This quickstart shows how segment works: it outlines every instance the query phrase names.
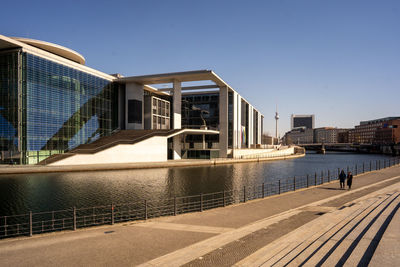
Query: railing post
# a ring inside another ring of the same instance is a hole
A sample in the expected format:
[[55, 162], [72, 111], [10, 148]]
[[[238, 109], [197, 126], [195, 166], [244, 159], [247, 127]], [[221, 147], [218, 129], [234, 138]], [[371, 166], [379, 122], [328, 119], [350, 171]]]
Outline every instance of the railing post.
[[355, 175], [359, 174], [358, 173], [358, 167], [356, 163], [355, 168]]
[[7, 234], [7, 216], [4, 216], [4, 235], [6, 238]]
[[114, 204], [111, 204], [111, 225], [115, 224], [114, 223]]
[[29, 236], [32, 237], [33, 235], [33, 222], [32, 215], [32, 211], [30, 211], [29, 214]]
[[293, 182], [293, 187], [294, 187], [293, 191], [297, 190], [296, 189], [296, 178], [294, 175]]
[[340, 171], [339, 167], [338, 170], [337, 176], [339, 180]]
[[264, 198], [265, 194], [265, 186], [263, 182], [262, 184], [262, 198]]
[[281, 180], [279, 180], [278, 182], [278, 186], [279, 190], [278, 188], [278, 194], [281, 194]]
[[52, 212], [52, 230], [54, 230], [55, 219], [54, 212], [53, 210]]
[[243, 189], [244, 197], [244, 202], [246, 202], [246, 189], [245, 185]]
[[200, 193], [200, 210], [202, 213], [203, 209], [203, 195], [204, 194]]
[[227, 206], [226, 205], [225, 193], [225, 189], [223, 192], [223, 207]]
[[148, 218], [148, 205], [147, 200], [144, 200], [145, 210], [145, 220], [149, 219]]
[[309, 186], [309, 174], [307, 174], [307, 180], [306, 185], [307, 183], [307, 189]]
[[370, 171], [372, 171], [372, 161], [370, 161]]
[[366, 172], [365, 171], [365, 165], [363, 161], [363, 169], [362, 173]]
[[75, 232], [76, 228], [76, 207], [73, 207], [73, 229]]
[[177, 199], [175, 195], [174, 200], [174, 216], [178, 215], [177, 214]]
[[349, 171], [349, 166], [347, 166], [347, 174]]
[[317, 184], [317, 173], [315, 171], [315, 187]]
[[330, 182], [330, 170], [328, 170], [328, 182]]
[[322, 170], [321, 172], [321, 184], [323, 184], [323, 182], [324, 180], [323, 181], [324, 175], [323, 177], [324, 174]]

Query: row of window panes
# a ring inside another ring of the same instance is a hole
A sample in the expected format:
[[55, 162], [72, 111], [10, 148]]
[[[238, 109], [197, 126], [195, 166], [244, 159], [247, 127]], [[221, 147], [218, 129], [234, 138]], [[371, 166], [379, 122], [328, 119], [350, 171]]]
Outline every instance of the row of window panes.
[[152, 123], [152, 129], [170, 129], [170, 119], [165, 117], [154, 115], [153, 114]]
[[152, 111], [153, 115], [158, 115], [168, 117], [170, 116], [170, 103], [167, 101], [159, 98], [153, 97], [152, 98]]

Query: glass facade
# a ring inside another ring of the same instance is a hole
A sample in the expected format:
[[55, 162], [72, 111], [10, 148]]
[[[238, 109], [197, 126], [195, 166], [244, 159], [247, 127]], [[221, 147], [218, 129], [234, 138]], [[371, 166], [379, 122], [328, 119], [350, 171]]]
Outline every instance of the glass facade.
[[1, 161], [9, 163], [13, 161], [15, 156], [18, 156], [18, 82], [18, 71], [19, 51], [14, 51], [10, 52], [2, 52], [0, 55], [0, 143]]
[[210, 94], [204, 94], [182, 95], [182, 128], [199, 128], [203, 125], [205, 120], [206, 125], [213, 128], [218, 129], [219, 125], [219, 93], [214, 93]]
[[[117, 93], [114, 93], [112, 81], [107, 80], [49, 60], [27, 53], [21, 53], [21, 74], [19, 78], [22, 85], [21, 101], [19, 110], [20, 114], [20, 130], [19, 134], [21, 142], [19, 146], [21, 164], [35, 164], [54, 153], [62, 153], [79, 145], [93, 141], [102, 136], [110, 135], [113, 129], [117, 128]], [[17, 123], [16, 100], [17, 89], [14, 83], [15, 64], [13, 56], [5, 57], [1, 56], [0, 63], [10, 66], [8, 72], [8, 81], [2, 81], [1, 94], [7, 94], [10, 101], [7, 107], [3, 102], [0, 106], [1, 123], [7, 125], [7, 134], [1, 133], [3, 141], [3, 136], [8, 135], [8, 142], [2, 141], [3, 146], [7, 143], [6, 149], [11, 149], [10, 142], [16, 146], [15, 137], [18, 133], [11, 139], [13, 131], [17, 131], [16, 127]], [[0, 67], [2, 72], [4, 67]]]
[[[188, 94], [182, 96], [182, 128], [189, 128], [200, 129], [205, 124], [208, 129], [219, 129], [219, 92], [214, 93], [202, 94]], [[184, 146], [187, 150], [182, 150], [182, 158], [213, 158], [218, 157], [219, 153], [218, 149], [219, 135], [199, 135], [190, 134], [185, 135]], [[206, 146], [203, 149], [203, 140]]]
[[228, 92], [228, 148], [233, 148], [233, 123], [234, 125], [233, 118], [233, 97], [233, 92]]

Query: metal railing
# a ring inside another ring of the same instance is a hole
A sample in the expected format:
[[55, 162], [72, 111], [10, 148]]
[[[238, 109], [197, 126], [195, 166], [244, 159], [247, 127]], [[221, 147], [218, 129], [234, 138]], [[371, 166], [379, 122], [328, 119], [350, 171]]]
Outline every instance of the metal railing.
[[[14, 237], [24, 235], [29, 236], [42, 233], [67, 230], [75, 230], [79, 228], [139, 220], [146, 220], [150, 218], [165, 216], [174, 216], [185, 213], [194, 212], [198, 212], [219, 207], [223, 207], [234, 204], [300, 189], [323, 184], [338, 179], [339, 173], [342, 168], [337, 168], [300, 176], [291, 177], [257, 185], [245, 186], [239, 190], [232, 190], [188, 196], [176, 197], [160, 200], [146, 200], [128, 203], [99, 206], [87, 208], [77, 208], [73, 207], [69, 209], [45, 212], [30, 212], [26, 214], [3, 216], [0, 217], [0, 238]], [[400, 164], [400, 157], [387, 160], [380, 160], [365, 162], [344, 168], [345, 171], [350, 171], [355, 175], [385, 168]]]

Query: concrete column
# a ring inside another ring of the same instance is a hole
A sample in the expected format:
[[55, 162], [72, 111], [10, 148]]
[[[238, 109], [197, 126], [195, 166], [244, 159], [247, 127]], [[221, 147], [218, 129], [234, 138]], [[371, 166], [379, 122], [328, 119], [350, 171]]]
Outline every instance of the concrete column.
[[260, 113], [258, 113], [258, 126], [257, 124], [258, 130], [258, 144], [261, 144], [262, 132], [261, 127], [261, 123], [262, 117]]
[[173, 158], [174, 160], [181, 159], [181, 154], [182, 150], [181, 141], [180, 135], [177, 135], [173, 137]]
[[238, 104], [237, 95], [239, 95], [235, 92], [233, 92], [233, 108], [232, 106], [233, 112], [233, 143], [232, 145], [233, 149], [238, 148], [238, 127], [239, 129], [238, 123], [239, 125], [238, 118]]
[[241, 112], [241, 98], [239, 94], [237, 94], [237, 129], [237, 146], [240, 150], [242, 146], [242, 135]]
[[181, 104], [182, 100], [181, 93], [181, 82], [179, 81], [174, 81], [173, 84], [173, 129], [181, 129]]
[[248, 146], [247, 146], [249, 149], [252, 143], [253, 135], [253, 131], [252, 127], [253, 123], [252, 111], [253, 111], [252, 107], [249, 103], [248, 105], [249, 106], [248, 119], [248, 125], [249, 125], [247, 130], [248, 140]]
[[219, 155], [222, 159], [227, 157], [228, 143], [228, 88], [226, 87], [221, 87], [219, 91], [219, 132], [220, 130], [219, 137], [219, 146], [220, 150]]

